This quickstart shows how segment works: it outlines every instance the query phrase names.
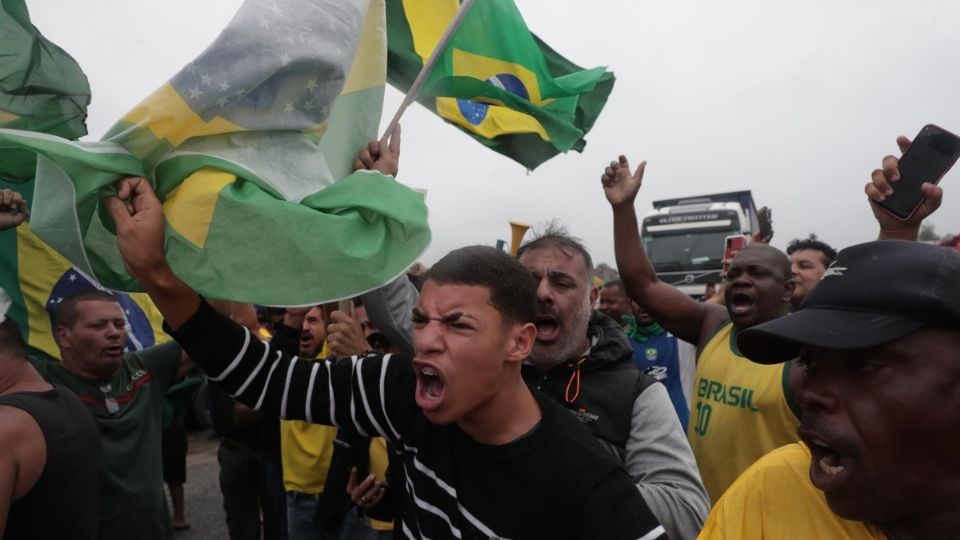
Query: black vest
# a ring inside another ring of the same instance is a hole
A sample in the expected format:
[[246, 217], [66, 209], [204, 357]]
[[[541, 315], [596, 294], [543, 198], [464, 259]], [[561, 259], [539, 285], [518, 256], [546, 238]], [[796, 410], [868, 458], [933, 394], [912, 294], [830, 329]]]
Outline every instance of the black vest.
[[45, 392], [25, 392], [0, 396], [0, 404], [22, 409], [34, 418], [44, 435], [46, 447], [46, 458], [43, 471], [31, 490], [19, 500], [11, 504], [4, 539], [8, 540], [27, 539], [33, 540], [70, 538], [83, 540], [96, 538], [98, 518], [99, 433], [93, 418], [76, 396], [68, 390], [55, 386], [53, 390]]
[[581, 364], [577, 357], [542, 373], [531, 365], [523, 365], [523, 375], [529, 385], [546, 394], [567, 408], [602, 442], [616, 450], [622, 461], [629, 436], [634, 402], [641, 392], [656, 381], [638, 369], [632, 361], [633, 351], [623, 330], [610, 318], [598, 312], [593, 312], [588, 327], [588, 335], [593, 343], [589, 355]]

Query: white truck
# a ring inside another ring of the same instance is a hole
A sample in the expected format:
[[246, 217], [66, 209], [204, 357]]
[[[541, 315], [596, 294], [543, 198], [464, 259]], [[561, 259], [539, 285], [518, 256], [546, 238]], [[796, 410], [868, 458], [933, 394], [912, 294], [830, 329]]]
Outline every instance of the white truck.
[[644, 216], [641, 228], [641, 234], [645, 250], [654, 267], [659, 279], [675, 286], [692, 296], [698, 297], [703, 295], [708, 282], [719, 284], [725, 248], [725, 237], [733, 235], [745, 235], [749, 238], [760, 226], [757, 210], [750, 191], [732, 192], [656, 201], [652, 204], [654, 209]]

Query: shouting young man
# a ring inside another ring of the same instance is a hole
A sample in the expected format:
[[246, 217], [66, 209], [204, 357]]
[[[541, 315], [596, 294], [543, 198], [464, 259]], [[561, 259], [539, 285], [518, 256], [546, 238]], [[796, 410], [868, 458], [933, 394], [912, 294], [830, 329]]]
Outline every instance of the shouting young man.
[[119, 247], [126, 267], [153, 298], [174, 337], [213, 379], [243, 402], [271, 413], [386, 437], [399, 449], [407, 479], [396, 528], [409, 538], [543, 538], [654, 539], [664, 533], [627, 474], [606, 454], [578, 421], [548, 398], [533, 393], [520, 377], [520, 366], [533, 347], [536, 288], [527, 271], [505, 253], [486, 247], [468, 247], [450, 253], [429, 270], [414, 316], [414, 358], [372, 355], [340, 361], [305, 362], [276, 350], [216, 312], [174, 274], [163, 256], [163, 210], [147, 180], [138, 177], [121, 180], [117, 195], [104, 200], [115, 222]]

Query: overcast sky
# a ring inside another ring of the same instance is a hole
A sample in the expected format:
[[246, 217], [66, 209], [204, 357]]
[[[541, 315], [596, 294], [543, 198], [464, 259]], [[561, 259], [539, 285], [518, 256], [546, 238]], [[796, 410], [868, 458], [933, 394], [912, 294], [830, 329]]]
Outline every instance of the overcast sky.
[[[790, 239], [813, 232], [837, 248], [875, 238], [877, 229], [863, 194], [863, 186], [884, 155], [896, 152], [895, 136], [913, 136], [928, 122], [960, 134], [960, 3], [955, 0], [871, 0], [780, 2], [749, 1], [515, 0], [531, 29], [561, 54], [586, 67], [606, 65], [616, 73], [617, 82], [606, 107], [590, 134], [585, 152], [557, 156], [533, 172], [485, 148], [416, 104], [405, 114], [400, 180], [427, 191], [434, 240], [423, 259], [430, 264], [454, 247], [509, 238], [508, 219], [539, 223], [557, 217], [584, 240], [597, 262], [614, 263], [611, 216], [598, 181], [604, 165], [619, 154], [650, 162], [637, 205], [645, 213], [653, 200], [750, 188], [758, 204], [773, 208], [776, 247], [783, 248]], [[72, 54], [88, 75], [93, 95], [88, 122], [90, 138], [98, 138], [120, 117], [201, 52], [230, 20], [241, 0], [92, 0], [81, 2], [27, 0], [34, 23], [46, 36]], [[960, 232], [960, 165], [944, 178], [945, 204], [931, 220], [938, 233]], [[389, 87], [384, 108], [385, 125], [403, 96]]]

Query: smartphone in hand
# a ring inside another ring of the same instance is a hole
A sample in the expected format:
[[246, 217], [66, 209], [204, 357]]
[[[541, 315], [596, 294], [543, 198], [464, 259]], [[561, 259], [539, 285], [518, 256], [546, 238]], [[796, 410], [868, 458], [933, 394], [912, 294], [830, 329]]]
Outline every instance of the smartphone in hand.
[[741, 234], [739, 235], [730, 235], [725, 238], [725, 245], [723, 262], [722, 275], [726, 276], [733, 258], [747, 246], [747, 237]]
[[920, 132], [899, 160], [900, 180], [892, 184], [894, 193], [886, 197], [884, 201], [878, 204], [901, 220], [909, 219], [924, 200], [920, 185], [926, 182], [938, 183], [943, 176], [954, 164], [960, 156], [960, 139], [952, 133], [932, 124], [927, 124]]

